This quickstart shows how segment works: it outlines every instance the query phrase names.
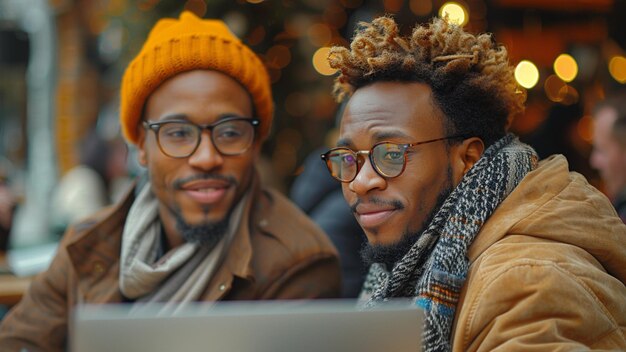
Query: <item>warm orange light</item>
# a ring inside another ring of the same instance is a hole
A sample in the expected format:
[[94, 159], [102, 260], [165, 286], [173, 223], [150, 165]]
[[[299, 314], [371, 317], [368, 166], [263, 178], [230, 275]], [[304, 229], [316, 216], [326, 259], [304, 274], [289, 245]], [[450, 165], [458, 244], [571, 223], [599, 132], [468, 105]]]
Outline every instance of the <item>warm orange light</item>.
[[266, 58], [268, 65], [274, 67], [279, 68], [283, 68], [287, 66], [291, 61], [291, 54], [289, 48], [283, 45], [275, 45], [268, 50], [266, 54]]
[[563, 98], [560, 101], [561, 104], [566, 105], [570, 105], [574, 104], [578, 102], [580, 97], [578, 91], [572, 86], [566, 84], [566, 85], [562, 87], [559, 91], [559, 96]]
[[469, 15], [467, 9], [459, 3], [451, 1], [452, 2], [447, 2], [442, 5], [439, 11], [439, 15], [442, 19], [447, 17], [447, 21], [460, 26], [464, 26], [469, 20]]
[[346, 8], [357, 8], [361, 6], [363, 1], [361, 0], [340, 0], [340, 3]]
[[576, 77], [578, 73], [578, 65], [574, 58], [567, 54], [560, 54], [554, 62], [553, 67], [556, 74], [561, 79], [565, 82], [569, 82], [573, 81]]
[[328, 45], [332, 37], [332, 31], [329, 26], [323, 23], [317, 23], [310, 26], [307, 31], [307, 35], [311, 43], [316, 46], [323, 46]]
[[335, 69], [331, 68], [328, 62], [328, 56], [330, 51], [330, 47], [322, 47], [317, 50], [314, 54], [312, 59], [312, 63], [316, 71], [321, 74], [327, 76], [333, 75], [336, 71]]
[[560, 78], [555, 75], [551, 75], [544, 81], [544, 88], [546, 95], [548, 99], [554, 102], [559, 102], [563, 100], [563, 97], [559, 94], [562, 88], [566, 86], [566, 83], [561, 80]]
[[287, 113], [295, 117], [299, 117], [303, 116], [307, 114], [311, 108], [311, 99], [308, 94], [298, 92], [290, 93], [285, 100], [285, 109]]
[[264, 2], [264, 0], [245, 0], [249, 3], [254, 4], [258, 4]]
[[587, 141], [585, 142], [591, 143], [593, 139], [593, 121], [591, 116], [587, 115], [584, 115], [579, 121], [577, 125], [577, 131], [582, 140]]
[[537, 66], [529, 60], [521, 60], [515, 69], [515, 78], [519, 84], [523, 87], [527, 89], [533, 88], [537, 83], [539, 79], [539, 72]]
[[609, 64], [609, 71], [612, 77], [618, 82], [623, 84], [626, 83], [626, 58], [622, 56], [615, 56], [610, 59]]
[[400, 11], [402, 9], [404, 2], [404, 0], [383, 0], [383, 5], [386, 12], [396, 13]]
[[410, 8], [413, 13], [418, 16], [424, 16], [428, 15], [432, 12], [433, 6], [432, 1], [430, 0], [410, 0]]

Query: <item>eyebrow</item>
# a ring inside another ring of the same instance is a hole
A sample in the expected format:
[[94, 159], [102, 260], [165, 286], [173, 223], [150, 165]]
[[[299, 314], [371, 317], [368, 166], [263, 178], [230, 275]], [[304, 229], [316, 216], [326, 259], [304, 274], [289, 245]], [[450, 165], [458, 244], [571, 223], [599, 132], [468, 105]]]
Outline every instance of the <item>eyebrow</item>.
[[[156, 121], [158, 122], [171, 121], [185, 121], [190, 122], [190, 120], [187, 114], [179, 113], [174, 113], [176, 114], [171, 114], [165, 115], [161, 117]], [[220, 114], [216, 120], [212, 123], [228, 118], [234, 118], [232, 117], [241, 118], [249, 118], [251, 117], [244, 116], [234, 113], [223, 113], [225, 114]]]
[[[376, 143], [390, 139], [395, 138], [402, 138], [413, 139], [413, 137], [398, 130], [393, 131], [384, 131], [375, 133], [372, 137], [372, 140]], [[349, 147], [353, 145], [352, 139], [348, 138], [342, 138], [337, 141], [337, 147]]]

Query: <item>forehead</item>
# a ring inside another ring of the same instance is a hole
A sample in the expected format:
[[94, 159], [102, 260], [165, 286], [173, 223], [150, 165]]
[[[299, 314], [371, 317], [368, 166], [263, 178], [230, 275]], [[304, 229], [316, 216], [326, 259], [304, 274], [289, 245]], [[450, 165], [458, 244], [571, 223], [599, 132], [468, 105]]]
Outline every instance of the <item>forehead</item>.
[[414, 82], [378, 82], [357, 90], [352, 96], [346, 106], [341, 123], [339, 145], [347, 145], [367, 143], [372, 144], [379, 141], [400, 138], [404, 142], [412, 142], [424, 139], [438, 138], [443, 136], [442, 112], [434, 105], [430, 87], [426, 84]]
[[176, 75], [162, 83], [148, 98], [146, 102], [146, 116], [152, 120], [160, 120], [170, 115], [178, 115], [193, 119], [202, 115], [210, 120], [222, 114], [231, 114], [243, 116], [252, 116], [252, 102], [250, 96], [240, 83], [229, 76], [217, 71], [209, 70], [193, 70]]

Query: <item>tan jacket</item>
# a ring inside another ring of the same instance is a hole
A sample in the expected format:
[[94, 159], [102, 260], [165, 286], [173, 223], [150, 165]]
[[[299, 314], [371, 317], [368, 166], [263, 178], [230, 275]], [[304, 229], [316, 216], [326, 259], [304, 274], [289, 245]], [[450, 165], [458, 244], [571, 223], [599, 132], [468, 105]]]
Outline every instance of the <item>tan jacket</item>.
[[496, 210], [486, 223], [469, 249], [468, 255], [471, 265], [456, 313], [453, 351], [537, 351], [626, 350], [626, 227], [617, 216], [608, 199], [593, 187], [579, 174], [569, 173], [567, 161], [561, 156], [554, 156], [540, 164], [538, 169], [530, 173]]
[[[250, 205], [250, 227], [243, 226], [235, 236], [223, 263], [213, 276], [203, 296], [203, 301], [228, 300], [302, 299], [339, 297], [341, 284], [338, 257], [335, 249], [320, 229], [288, 200], [275, 191], [256, 192]], [[122, 301], [118, 283], [120, 243], [125, 219], [134, 198], [130, 195], [119, 205], [104, 211], [95, 217], [70, 229], [63, 239], [59, 250], [48, 271], [36, 277], [22, 301], [9, 313], [0, 326], [0, 351], [20, 351], [23, 347], [30, 351], [64, 351], [71, 328], [68, 323], [72, 307], [80, 303], [105, 303]]]

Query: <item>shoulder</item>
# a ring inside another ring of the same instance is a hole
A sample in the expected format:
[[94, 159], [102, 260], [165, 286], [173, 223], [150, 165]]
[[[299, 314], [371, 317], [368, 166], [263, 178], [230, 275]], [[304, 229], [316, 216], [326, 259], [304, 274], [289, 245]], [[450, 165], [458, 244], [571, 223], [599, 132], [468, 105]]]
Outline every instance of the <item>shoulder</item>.
[[583, 346], [625, 347], [626, 341], [623, 329], [626, 325], [626, 308], [622, 305], [626, 296], [626, 289], [623, 283], [606, 272], [598, 261], [585, 250], [570, 244], [521, 235], [510, 235], [489, 247], [472, 265], [463, 291], [457, 316], [455, 342], [470, 350], [472, 345], [489, 349], [508, 346], [513, 349], [525, 344], [536, 345], [547, 343], [566, 343], [579, 348]]
[[292, 202], [279, 192], [271, 189], [262, 190], [262, 199], [257, 206], [257, 212], [254, 217], [257, 226], [259, 230], [263, 235], [264, 240], [272, 242], [279, 247], [295, 256], [318, 254], [325, 256], [337, 256], [336, 250], [327, 236], [320, 227], [316, 224]]
[[102, 238], [109, 242], [112, 240], [110, 237], [112, 233], [120, 233], [123, 227], [130, 208], [135, 199], [134, 194], [134, 187], [131, 187], [121, 198], [121, 200], [115, 204], [102, 208], [89, 216], [69, 226], [62, 239], [61, 243], [61, 247], [69, 246], [77, 242], [87, 242], [91, 244], [98, 238]]

